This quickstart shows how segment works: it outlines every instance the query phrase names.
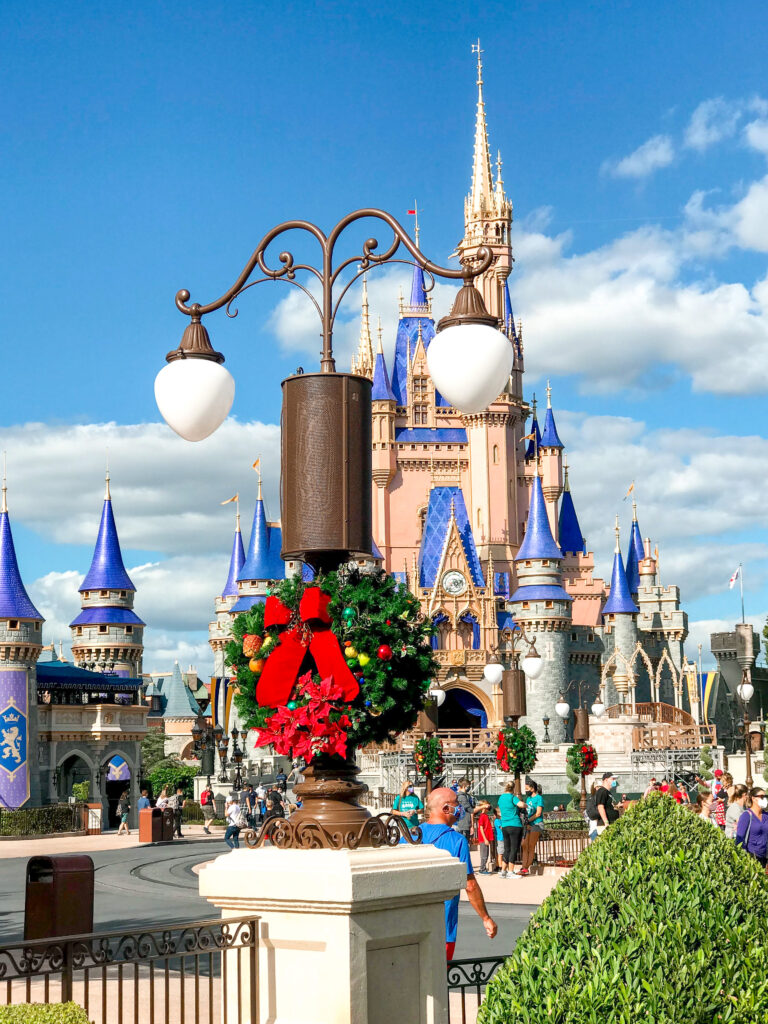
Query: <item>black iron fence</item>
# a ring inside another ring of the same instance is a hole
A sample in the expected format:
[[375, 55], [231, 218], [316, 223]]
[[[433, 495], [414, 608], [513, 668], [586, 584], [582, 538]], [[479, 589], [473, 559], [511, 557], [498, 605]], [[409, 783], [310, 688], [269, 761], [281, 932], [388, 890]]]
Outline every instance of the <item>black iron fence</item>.
[[19, 837], [36, 836], [85, 831], [87, 810], [86, 805], [81, 803], [68, 803], [64, 804], [53, 804], [40, 807], [21, 808], [12, 810], [0, 808], [0, 836], [9, 837]]
[[98, 933], [21, 942], [0, 947], [0, 1005], [75, 1002], [84, 1008], [92, 1024], [182, 1024], [191, 1019], [197, 1024], [230, 1024], [232, 1020], [255, 1021], [257, 1017], [257, 980], [258, 918], [250, 917], [226, 920], [216, 919], [154, 930]]
[[484, 959], [457, 959], [449, 961], [447, 967], [447, 977], [449, 1008], [448, 1019], [450, 1024], [474, 1024], [478, 1010], [484, 994], [487, 983], [506, 960], [505, 956]]

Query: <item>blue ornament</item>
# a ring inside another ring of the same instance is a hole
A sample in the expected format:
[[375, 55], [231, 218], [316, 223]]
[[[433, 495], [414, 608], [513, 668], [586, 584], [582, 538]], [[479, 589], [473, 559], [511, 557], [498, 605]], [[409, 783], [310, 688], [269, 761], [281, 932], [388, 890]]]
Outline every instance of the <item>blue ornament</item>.
[[366, 700], [365, 702], [365, 706], [368, 707], [369, 707], [373, 704], [372, 703], [370, 700]]

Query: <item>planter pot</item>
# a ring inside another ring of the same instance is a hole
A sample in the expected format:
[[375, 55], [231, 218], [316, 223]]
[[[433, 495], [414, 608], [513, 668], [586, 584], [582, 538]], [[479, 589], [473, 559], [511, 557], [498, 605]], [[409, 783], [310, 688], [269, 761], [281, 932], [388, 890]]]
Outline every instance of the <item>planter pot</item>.
[[328, 841], [319, 845], [371, 847], [371, 836], [364, 828], [371, 815], [368, 809], [357, 802], [360, 796], [368, 791], [368, 787], [357, 779], [359, 768], [351, 759], [345, 761], [335, 757], [316, 757], [304, 771], [304, 781], [293, 788], [294, 792], [302, 798], [303, 806], [289, 817], [289, 821], [297, 835], [306, 830], [308, 834], [316, 822], [325, 833]]

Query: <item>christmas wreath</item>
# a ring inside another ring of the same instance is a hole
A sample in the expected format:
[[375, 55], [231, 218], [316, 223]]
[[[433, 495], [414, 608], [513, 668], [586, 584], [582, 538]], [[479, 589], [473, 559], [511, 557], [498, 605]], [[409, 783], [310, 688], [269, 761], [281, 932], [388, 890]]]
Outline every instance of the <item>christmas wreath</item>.
[[235, 705], [246, 728], [261, 731], [260, 744], [272, 743], [279, 752], [307, 758], [320, 750], [344, 755], [345, 749], [385, 740], [412, 727], [437, 672], [430, 641], [432, 626], [421, 614], [418, 599], [384, 571], [369, 573], [344, 567], [306, 584], [298, 576], [272, 585], [265, 600], [237, 616], [232, 623], [232, 639], [226, 645], [226, 662], [236, 681]]
[[435, 736], [423, 736], [415, 743], [413, 759], [418, 774], [434, 779], [441, 775], [444, 768], [443, 745], [441, 740]]
[[580, 775], [586, 776], [592, 774], [596, 769], [598, 762], [598, 757], [594, 747], [589, 744], [576, 743], [569, 748], [566, 755], [567, 764], [577, 776]]
[[528, 726], [523, 725], [517, 728], [511, 727], [500, 730], [498, 734], [496, 758], [499, 768], [505, 772], [525, 774], [533, 770], [537, 757], [537, 743], [535, 735]]

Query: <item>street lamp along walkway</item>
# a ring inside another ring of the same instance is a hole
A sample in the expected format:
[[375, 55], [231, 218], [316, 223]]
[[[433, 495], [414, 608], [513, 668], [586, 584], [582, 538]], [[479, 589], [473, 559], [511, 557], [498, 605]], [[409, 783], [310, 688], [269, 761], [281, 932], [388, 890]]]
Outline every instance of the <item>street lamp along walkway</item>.
[[[342, 218], [328, 235], [310, 222], [299, 220], [283, 222], [265, 234], [230, 290], [208, 304], [189, 303], [190, 292], [179, 290], [175, 306], [190, 319], [178, 347], [170, 352], [155, 382], [156, 403], [168, 425], [187, 440], [200, 441], [215, 431], [226, 418], [234, 400], [234, 381], [223, 365], [224, 356], [213, 347], [201, 317], [224, 307], [230, 317], [238, 314], [231, 304], [247, 289], [261, 282], [283, 280], [300, 288], [316, 308], [322, 324], [322, 348], [319, 374], [298, 372], [282, 381], [281, 486], [282, 557], [305, 561], [319, 573], [333, 571], [350, 558], [371, 552], [372, 518], [371, 380], [357, 374], [337, 373], [331, 341], [340, 302], [356, 279], [373, 267], [394, 262], [411, 262], [393, 258], [402, 244], [429, 277], [428, 291], [437, 277], [464, 280], [449, 315], [441, 320], [428, 351], [428, 362], [437, 390], [462, 413], [480, 412], [504, 389], [513, 365], [513, 349], [494, 316], [489, 315], [473, 281], [491, 267], [495, 256], [485, 245], [459, 269], [443, 268], [427, 259], [392, 215], [378, 209], [361, 209]], [[368, 812], [343, 797], [343, 792], [361, 785], [353, 779], [358, 769], [349, 761], [340, 763], [340, 772], [318, 771], [318, 779], [311, 776], [296, 790], [316, 809], [313, 831], [304, 814], [300, 829], [282, 828], [279, 845], [326, 846], [382, 845], [399, 841], [398, 831], [370, 818]], [[384, 252], [378, 252], [378, 240], [372, 237], [363, 242], [362, 253], [333, 265], [337, 241], [348, 226], [369, 217], [390, 227], [394, 237]], [[296, 262], [290, 251], [279, 252], [280, 268], [267, 265], [267, 249], [278, 237], [290, 231], [301, 231], [313, 236], [321, 248], [322, 267]], [[320, 284], [320, 300], [295, 277], [300, 270]], [[358, 270], [347, 282], [340, 276], [356, 264]], [[256, 270], [263, 276], [251, 280]]]

